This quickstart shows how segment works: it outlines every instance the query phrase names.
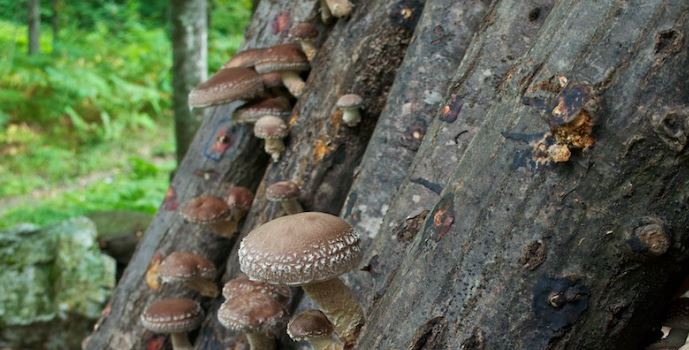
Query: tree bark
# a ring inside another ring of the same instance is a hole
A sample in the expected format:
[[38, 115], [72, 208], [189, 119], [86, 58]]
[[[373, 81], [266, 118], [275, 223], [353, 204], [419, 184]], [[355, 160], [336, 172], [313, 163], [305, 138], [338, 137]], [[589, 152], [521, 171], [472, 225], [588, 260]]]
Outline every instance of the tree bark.
[[203, 115], [202, 110], [191, 111], [188, 104], [188, 94], [192, 89], [207, 77], [207, 23], [206, 0], [174, 0], [170, 2], [171, 8], [171, 17], [173, 57], [173, 102], [175, 125], [175, 134], [177, 161], [181, 162], [185, 155], [201, 122]]
[[28, 55], [34, 55], [40, 53], [40, 0], [28, 0], [27, 5], [28, 3]]
[[[358, 345], [362, 349], [436, 349], [632, 349], [641, 347], [648, 339], [671, 292], [672, 280], [687, 261], [689, 177], [686, 148], [689, 116], [685, 83], [689, 75], [684, 35], [689, 29], [689, 7], [686, 3], [648, 2], [583, 1], [558, 3], [549, 14], [534, 42], [496, 86], [496, 95], [440, 197], [406, 251], [406, 255], [373, 308]], [[595, 146], [587, 151], [576, 151], [565, 164], [537, 164], [532, 144], [551, 129], [547, 123], [559, 107], [593, 114]], [[589, 102], [569, 100], [569, 92], [591, 90]], [[498, 10], [516, 2], [502, 0]], [[564, 90], [556, 84], [564, 81], [568, 82]]]
[[[337, 214], [341, 209], [355, 172], [381, 112], [387, 101], [387, 96], [422, 11], [424, 2], [416, 0], [377, 0], [358, 3], [351, 18], [337, 22], [315, 57], [304, 94], [297, 103], [290, 119], [291, 131], [286, 143], [286, 150], [278, 163], [271, 164], [266, 171], [249, 214], [244, 223], [241, 237], [257, 226], [281, 215], [281, 206], [265, 200], [265, 188], [275, 182], [288, 179], [299, 183], [302, 194], [299, 199], [305, 210], [325, 212]], [[196, 349], [224, 349], [233, 343], [232, 333], [224, 329], [217, 320], [216, 312], [222, 300], [217, 300], [211, 307], [201, 331], [201, 336], [195, 345]], [[356, 93], [363, 97], [362, 122], [355, 128], [346, 127], [342, 120], [342, 113], [334, 106], [340, 96], [347, 93]], [[223, 282], [234, 277], [240, 272], [237, 257], [238, 245], [234, 245], [228, 262]], [[293, 16], [295, 22], [315, 15], [318, 8], [314, 3], [308, 16], [300, 17]], [[296, 303], [300, 296], [299, 292], [292, 300]]]

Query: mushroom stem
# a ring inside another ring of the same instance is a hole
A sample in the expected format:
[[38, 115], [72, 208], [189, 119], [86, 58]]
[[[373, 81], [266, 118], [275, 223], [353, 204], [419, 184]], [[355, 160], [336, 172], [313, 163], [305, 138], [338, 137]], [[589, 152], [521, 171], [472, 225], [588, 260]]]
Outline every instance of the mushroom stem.
[[352, 11], [353, 6], [351, 2], [347, 0], [325, 0], [330, 11], [334, 17], [345, 17], [350, 15]]
[[265, 147], [264, 145], [265, 152], [271, 155], [273, 162], [278, 162], [281, 154], [285, 150], [285, 146], [281, 138], [266, 138], [265, 141]]
[[219, 295], [219, 290], [217, 286], [214, 281], [212, 281], [199, 277], [195, 277], [185, 283], [187, 287], [194, 290], [199, 292], [203, 296], [211, 298], [215, 298]]
[[674, 327], [670, 329], [668, 336], [651, 345], [647, 348], [648, 350], [661, 349], [666, 349], [673, 348], [679, 349], [686, 341], [689, 334], [689, 330]]
[[291, 199], [282, 202], [282, 207], [285, 212], [289, 215], [297, 214], [303, 212], [303, 208], [300, 204], [296, 199]]
[[299, 40], [302, 50], [306, 56], [308, 61], [311, 62], [316, 54], [317, 53], [317, 49], [312, 40], [308, 39], [301, 39], [303, 40]]
[[343, 121], [346, 125], [350, 127], [354, 127], [360, 123], [361, 119], [360, 113], [358, 108], [345, 108], [347, 109], [343, 109]]
[[304, 290], [320, 307], [322, 311], [327, 317], [333, 325], [336, 333], [346, 346], [354, 345], [360, 329], [364, 321], [363, 311], [350, 289], [344, 284], [340, 278], [335, 278], [326, 281], [313, 283], [301, 286]]
[[192, 350], [193, 348], [188, 338], [186, 333], [172, 333], [171, 336], [172, 346], [173, 350]]
[[236, 229], [236, 224], [233, 223], [231, 216], [229, 216], [227, 220], [225, 220], [214, 223], [211, 225], [213, 232], [221, 236], [230, 237], [235, 233]]
[[297, 72], [291, 71], [282, 71], [281, 76], [283, 83], [289, 92], [294, 96], [298, 98], [302, 95], [304, 89], [305, 83], [302, 79]]
[[265, 334], [259, 333], [245, 333], [250, 346], [250, 350], [271, 350], [275, 349], [275, 343], [274, 339], [270, 337]]
[[318, 337], [309, 339], [309, 343], [310, 342], [314, 350], [343, 350], [343, 345], [335, 341], [329, 337]]
[[331, 21], [332, 17], [332, 14], [326, 1], [327, 0], [320, 0], [320, 4], [321, 18], [322, 21], [327, 24]]

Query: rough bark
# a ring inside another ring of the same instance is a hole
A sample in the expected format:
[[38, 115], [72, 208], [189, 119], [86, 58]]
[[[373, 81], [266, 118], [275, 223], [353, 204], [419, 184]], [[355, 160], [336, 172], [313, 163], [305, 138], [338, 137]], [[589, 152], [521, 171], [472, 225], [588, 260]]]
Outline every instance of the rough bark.
[[[314, 59], [304, 95], [299, 100], [290, 119], [291, 131], [286, 143], [287, 149], [278, 162], [270, 165], [260, 185], [251, 210], [243, 226], [243, 235], [255, 227], [281, 214], [281, 206], [265, 200], [264, 191], [267, 186], [278, 181], [289, 179], [300, 184], [301, 192], [300, 202], [307, 211], [338, 213], [342, 207], [356, 168], [360, 161], [377, 120], [386, 102], [388, 93], [422, 11], [424, 2], [416, 0], [377, 1], [359, 2], [349, 20], [339, 20]], [[227, 347], [232, 341], [231, 333], [223, 329], [214, 316], [221, 301], [217, 301], [210, 310], [201, 332], [201, 337], [196, 344], [196, 349], [218, 349]], [[355, 129], [342, 124], [342, 112], [335, 107], [337, 99], [343, 94], [354, 92], [364, 97], [363, 120]], [[231, 278], [239, 272], [235, 246], [228, 262], [224, 280]], [[316, 14], [314, 5], [312, 14]]]
[[[394, 197], [385, 203], [387, 210], [379, 227], [381, 231], [366, 249], [364, 260], [364, 270], [350, 275], [350, 281], [359, 291], [365, 306], [369, 307], [375, 298], [385, 290], [389, 274], [394, 270], [405, 255], [405, 249], [420, 229], [429, 211], [437, 201], [441, 192], [470, 142], [478, 130], [489, 107], [498, 98], [499, 86], [519, 57], [530, 47], [531, 40], [541, 27], [552, 6], [552, 0], [532, 0], [515, 2], [509, 1], [497, 2], [489, 9], [460, 66], [452, 75], [444, 71], [433, 72], [439, 76], [445, 76], [450, 87], [441, 98], [441, 107], [433, 111], [433, 120], [410, 168]], [[370, 229], [357, 226], [362, 234], [372, 236]], [[362, 200], [377, 201], [378, 196], [367, 196]], [[366, 207], [382, 207], [384, 202], [379, 202]], [[362, 178], [362, 184], [374, 181]], [[396, 162], [394, 157], [387, 162]]]
[[173, 83], [173, 102], [175, 126], [175, 134], [177, 161], [181, 162], [188, 149], [201, 122], [202, 110], [190, 111], [187, 98], [190, 91], [207, 77], [207, 22], [206, 0], [172, 0], [170, 4], [173, 57], [172, 79]]
[[[685, 83], [689, 75], [685, 35], [689, 30], [689, 4], [659, 1], [582, 1], [557, 3], [531, 47], [497, 86], [498, 94], [486, 112], [480, 127], [467, 147], [440, 199], [407, 249], [406, 256], [373, 309], [358, 345], [362, 349], [436, 349], [633, 349], [642, 346], [670, 293], [668, 282], [687, 260], [689, 188], [686, 143], [689, 124]], [[595, 146], [587, 151], [575, 151], [567, 164], [537, 164], [530, 145], [550, 129], [545, 118], [551, 119], [561, 97], [576, 89], [591, 89], [592, 97], [585, 106], [581, 100], [561, 100], [568, 111], [577, 109], [593, 114]], [[570, 85], [560, 92], [552, 78], [565, 75]]]
[[[150, 289], [145, 282], [148, 266], [155, 258], [179, 250], [195, 252], [213, 261], [220, 267], [224, 264], [234, 241], [217, 237], [206, 230], [183, 221], [175, 210], [184, 202], [202, 193], [222, 195], [227, 188], [234, 184], [255, 189], [269, 159], [261, 152], [262, 146], [258, 140], [252, 136], [252, 127], [232, 124], [231, 115], [237, 104], [233, 104], [213, 109], [203, 121], [186, 156], [180, 165], [171, 185], [169, 194], [138, 246], [136, 251], [116, 289], [107, 310], [87, 343], [87, 349], [104, 349], [143, 348], [149, 344], [159, 343], [166, 339], [144, 331], [139, 322], [139, 316], [144, 308], [150, 301], [166, 296], [190, 294], [175, 288]], [[315, 9], [315, 0], [296, 3], [290, 0], [275, 2], [262, 2], [255, 12], [253, 20], [246, 32], [243, 48], [265, 47], [285, 41], [292, 18], [305, 18]], [[218, 143], [219, 136], [229, 136], [228, 143]]]
[[28, 6], [28, 55], [34, 55], [40, 53], [40, 0], [28, 0], [27, 4]]

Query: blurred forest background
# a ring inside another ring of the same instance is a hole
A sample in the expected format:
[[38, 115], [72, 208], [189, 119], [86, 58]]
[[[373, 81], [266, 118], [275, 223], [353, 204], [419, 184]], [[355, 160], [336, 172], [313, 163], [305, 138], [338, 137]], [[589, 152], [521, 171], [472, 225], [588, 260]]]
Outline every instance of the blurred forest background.
[[[169, 0], [40, 0], [41, 31], [39, 51], [29, 56], [27, 1], [0, 0], [0, 155], [0, 230], [23, 222], [44, 225], [75, 216], [103, 210], [123, 210], [154, 213], [165, 194], [169, 177], [175, 166], [172, 107], [172, 56], [170, 40]], [[251, 0], [208, 0], [208, 72], [216, 71], [238, 48], [251, 13]]]

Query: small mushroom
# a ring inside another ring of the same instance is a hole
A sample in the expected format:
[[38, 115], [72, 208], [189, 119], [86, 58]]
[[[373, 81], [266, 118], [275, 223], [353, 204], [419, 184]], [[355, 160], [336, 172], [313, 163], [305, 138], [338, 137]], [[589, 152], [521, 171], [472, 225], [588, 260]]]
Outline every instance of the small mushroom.
[[299, 76], [299, 72], [306, 71], [310, 69], [309, 61], [299, 47], [294, 44], [282, 44], [270, 48], [265, 51], [262, 57], [256, 64], [256, 71], [260, 74], [264, 74], [276, 72], [280, 72], [283, 83], [290, 93], [297, 98], [301, 96], [303, 92], [305, 84], [301, 77]]
[[342, 350], [343, 346], [332, 339], [331, 335], [333, 332], [333, 325], [321, 311], [317, 310], [307, 310], [295, 316], [288, 324], [287, 329], [288, 336], [296, 341], [308, 341], [315, 350]]
[[317, 52], [317, 49], [315, 45], [315, 40], [318, 36], [319, 32], [315, 25], [309, 22], [299, 22], [291, 29], [289, 35], [300, 43], [302, 50], [305, 54], [309, 62], [311, 62]]
[[186, 220], [192, 223], [208, 226], [217, 234], [224, 236], [229, 236], [233, 234], [234, 230], [232, 226], [231, 219], [232, 210], [223, 198], [207, 195], [201, 195], [187, 202], [181, 210], [180, 215]]
[[227, 300], [219, 308], [217, 317], [221, 324], [225, 327], [232, 330], [246, 333], [247, 338], [249, 342], [251, 350], [270, 350], [275, 349], [275, 341], [274, 336], [280, 328], [284, 326], [285, 321], [288, 316], [288, 312], [284, 305], [273, 299], [269, 296], [262, 293], [257, 292], [251, 293], [240, 294], [233, 298]]
[[323, 23], [328, 24], [332, 19], [332, 14], [330, 10], [326, 1], [327, 0], [320, 0], [320, 9], [321, 19]]
[[229, 103], [238, 100], [249, 100], [260, 96], [264, 91], [263, 79], [251, 68], [236, 68], [222, 69], [207, 80], [199, 85], [191, 91], [188, 98], [189, 107], [200, 108]]
[[253, 230], [242, 240], [238, 254], [241, 269], [250, 279], [275, 284], [290, 286], [301, 286], [304, 290], [319, 306], [333, 324], [337, 334], [347, 347], [353, 344], [364, 321], [363, 311], [352, 292], [338, 276], [356, 267], [360, 261], [362, 255], [359, 245], [359, 238], [350, 225], [338, 217], [325, 213], [307, 212], [294, 215], [284, 216], [266, 223]]
[[298, 200], [300, 193], [300, 189], [298, 185], [291, 181], [280, 181], [269, 186], [266, 190], [266, 199], [272, 202], [276, 202], [280, 203], [284, 211], [289, 215], [300, 213], [304, 211]]
[[245, 274], [240, 274], [240, 275], [229, 281], [225, 284], [222, 290], [223, 296], [227, 299], [233, 299], [240, 295], [250, 293], [260, 293], [265, 294], [284, 305], [288, 303], [291, 296], [291, 293], [289, 288], [285, 286], [281, 286], [257, 281], [251, 281]]
[[657, 342], [652, 344], [647, 347], [647, 350], [659, 350], [678, 349], [687, 342], [687, 337], [689, 334], [689, 298], [679, 298], [672, 302], [669, 311], [669, 315], [662, 324], [665, 326], [670, 327], [670, 331], [668, 335]]
[[250, 209], [254, 198], [253, 194], [249, 189], [238, 186], [234, 186], [229, 189], [226, 201], [231, 211], [231, 216], [230, 221], [226, 230], [234, 233], [238, 231], [237, 227], [239, 223], [246, 215]]
[[149, 305], [141, 316], [141, 321], [144, 327], [149, 330], [156, 333], [170, 334], [172, 342], [173, 350], [191, 350], [192, 346], [188, 340], [187, 333], [194, 330], [201, 324], [203, 317], [203, 311], [200, 306], [196, 301], [189, 299], [180, 299], [171, 298], [156, 301]]
[[286, 97], [276, 97], [262, 100], [248, 105], [238, 109], [235, 116], [240, 123], [254, 123], [262, 117], [270, 115], [280, 117], [288, 117], [290, 114], [290, 104]]
[[281, 118], [274, 116], [263, 116], [254, 124], [254, 135], [257, 137], [265, 140], [265, 152], [272, 156], [273, 162], [277, 162], [279, 160], [281, 153], [285, 150], [285, 146], [283, 140], [288, 134], [287, 124]]
[[159, 275], [163, 283], [179, 283], [183, 284], [189, 288], [199, 292], [201, 295], [212, 298], [217, 297], [219, 290], [214, 280], [217, 272], [213, 263], [203, 257], [193, 254], [185, 252], [173, 252], [162, 261], [159, 271]]
[[351, 127], [355, 127], [359, 124], [361, 120], [361, 116], [359, 110], [363, 103], [362, 99], [359, 95], [355, 94], [347, 94], [340, 97], [336, 104], [343, 112], [343, 121], [347, 126]]
[[352, 11], [353, 5], [349, 0], [325, 0], [327, 7], [332, 15], [339, 18], [346, 17], [350, 15]]

